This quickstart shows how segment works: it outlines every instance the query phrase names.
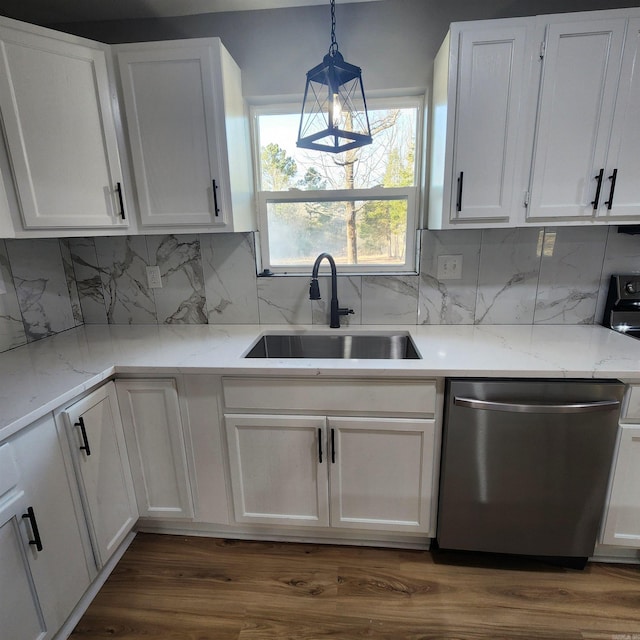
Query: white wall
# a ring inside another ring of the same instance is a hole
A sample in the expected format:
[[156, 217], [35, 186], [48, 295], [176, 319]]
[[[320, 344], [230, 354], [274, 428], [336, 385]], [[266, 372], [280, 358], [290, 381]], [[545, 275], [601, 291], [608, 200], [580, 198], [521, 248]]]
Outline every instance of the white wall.
[[[452, 0], [383, 0], [336, 6], [337, 41], [346, 60], [363, 68], [363, 79], [366, 92], [415, 88], [423, 90], [428, 86], [434, 56], [451, 22], [457, 21], [636, 6], [639, 0]], [[207, 14], [181, 17], [83, 23], [54, 23], [47, 26], [110, 43], [162, 39], [219, 36], [243, 71], [244, 92], [246, 96], [295, 95], [303, 92], [306, 71], [320, 62], [330, 44], [330, 17], [328, 0], [325, 6]], [[21, 1], [11, 17], [26, 19], [29, 3]], [[11, 14], [5, 9], [0, 9], [6, 16]]]

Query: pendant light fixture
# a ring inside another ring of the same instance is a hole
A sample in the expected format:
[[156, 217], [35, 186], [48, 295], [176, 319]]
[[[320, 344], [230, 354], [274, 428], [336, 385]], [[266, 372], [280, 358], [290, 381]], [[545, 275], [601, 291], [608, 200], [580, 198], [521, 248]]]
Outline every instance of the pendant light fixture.
[[360, 68], [345, 61], [338, 49], [335, 34], [335, 0], [331, 0], [331, 43], [328, 54], [324, 56], [322, 63], [308, 71], [304, 95], [297, 145], [302, 148], [338, 153], [369, 144], [372, 140]]

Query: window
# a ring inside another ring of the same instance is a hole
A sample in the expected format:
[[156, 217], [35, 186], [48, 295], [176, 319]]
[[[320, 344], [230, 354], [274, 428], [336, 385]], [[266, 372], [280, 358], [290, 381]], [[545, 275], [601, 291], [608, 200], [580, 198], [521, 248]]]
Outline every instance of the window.
[[422, 102], [420, 98], [407, 98], [400, 100], [376, 100], [367, 105], [373, 138], [373, 144], [339, 154], [300, 149], [296, 145], [300, 114], [298, 105], [279, 105], [275, 107], [253, 107], [253, 118], [262, 267], [276, 273], [307, 274], [318, 254], [325, 251], [332, 254], [342, 273], [398, 273], [415, 272], [419, 157]]

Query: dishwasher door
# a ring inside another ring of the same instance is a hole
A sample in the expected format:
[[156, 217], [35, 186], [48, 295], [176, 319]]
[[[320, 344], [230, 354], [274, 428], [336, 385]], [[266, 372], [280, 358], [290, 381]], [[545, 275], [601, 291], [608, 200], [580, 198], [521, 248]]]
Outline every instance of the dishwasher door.
[[625, 386], [617, 381], [463, 379], [449, 379], [447, 383], [447, 392], [440, 488], [437, 540], [440, 548], [542, 556], [587, 557], [593, 553], [604, 504], [616, 437], [620, 405]]

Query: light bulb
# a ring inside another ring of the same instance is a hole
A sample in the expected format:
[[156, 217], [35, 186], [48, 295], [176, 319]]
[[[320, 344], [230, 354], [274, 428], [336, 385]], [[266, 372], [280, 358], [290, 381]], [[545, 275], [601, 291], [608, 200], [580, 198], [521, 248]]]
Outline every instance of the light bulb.
[[333, 96], [332, 113], [334, 126], [339, 126], [342, 122], [343, 117], [342, 110], [342, 106], [339, 97], [339, 93], [334, 93]]

